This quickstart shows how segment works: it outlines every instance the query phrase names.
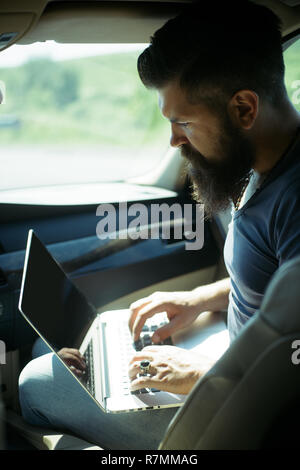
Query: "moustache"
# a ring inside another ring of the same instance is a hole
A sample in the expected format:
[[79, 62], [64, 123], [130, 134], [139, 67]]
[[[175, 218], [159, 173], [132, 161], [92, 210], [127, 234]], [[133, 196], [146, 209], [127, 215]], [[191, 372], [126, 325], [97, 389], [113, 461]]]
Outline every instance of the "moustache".
[[187, 166], [188, 173], [192, 175], [196, 170], [201, 172], [209, 176], [211, 174], [213, 175], [220, 170], [222, 171], [222, 166], [223, 168], [222, 162], [216, 160], [215, 158], [214, 161], [210, 161], [206, 158], [200, 152], [193, 148], [188, 144], [182, 144], [180, 149], [182, 157], [186, 159], [188, 163]]

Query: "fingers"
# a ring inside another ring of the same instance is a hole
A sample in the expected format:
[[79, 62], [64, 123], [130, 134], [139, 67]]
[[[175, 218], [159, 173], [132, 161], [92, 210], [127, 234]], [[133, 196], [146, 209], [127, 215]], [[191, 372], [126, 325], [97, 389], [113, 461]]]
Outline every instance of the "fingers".
[[142, 299], [137, 300], [130, 305], [131, 312], [128, 323], [129, 328], [133, 335], [135, 341], [138, 340], [141, 331], [144, 325], [145, 321], [156, 313], [164, 311], [162, 308], [163, 304], [161, 301], [161, 292], [154, 292], [154, 293]]
[[159, 343], [163, 341], [171, 336], [179, 329], [182, 323], [183, 318], [179, 315], [178, 316], [174, 316], [169, 322], [155, 331], [152, 337], [152, 342], [155, 343]]
[[[138, 390], [142, 388], [154, 388], [158, 390], [171, 391], [176, 388], [176, 383], [174, 389], [173, 379], [174, 374], [172, 364], [170, 368], [170, 358], [177, 354], [181, 354], [182, 349], [172, 346], [149, 346], [144, 348], [141, 352], [136, 353], [132, 358], [129, 365], [129, 371], [128, 373], [131, 383], [130, 387], [132, 391]], [[149, 371], [146, 375], [142, 375], [140, 364], [141, 360], [148, 360], [150, 363]]]
[[157, 304], [155, 304], [152, 302], [140, 309], [136, 315], [135, 321], [134, 321], [132, 329], [133, 340], [136, 341], [140, 336], [143, 327], [146, 321], [154, 315], [158, 313], [160, 313], [166, 311], [166, 305], [161, 303]]
[[163, 390], [162, 385], [158, 379], [154, 376], [140, 376], [131, 382], [131, 386], [130, 387], [131, 391], [135, 391], [144, 388], [155, 388], [159, 390]]
[[[140, 367], [140, 362], [145, 356], [141, 356], [138, 362], [133, 362], [129, 370], [129, 377], [131, 381], [130, 387], [131, 391], [135, 391], [144, 388], [154, 388], [159, 389], [160, 385], [156, 375], [156, 368], [154, 363], [150, 363], [150, 368], [148, 374], [142, 375]], [[150, 361], [148, 354], [147, 357]]]
[[70, 348], [62, 348], [58, 353], [58, 354], [67, 365], [78, 375], [82, 375], [86, 367], [85, 361], [83, 356], [82, 356], [78, 350]]
[[129, 308], [130, 308], [131, 312], [128, 323], [129, 328], [132, 333], [133, 329], [133, 326], [136, 319], [136, 317], [139, 311], [151, 302], [151, 299], [147, 297], [148, 298], [140, 299], [131, 304]]
[[[137, 363], [133, 363], [129, 369], [129, 373], [128, 373], [130, 380], [134, 380], [136, 378], [143, 376], [142, 372], [140, 368], [140, 364], [139, 362]], [[154, 376], [156, 373], [156, 368], [154, 364], [151, 364], [149, 370], [148, 375]]]
[[[129, 370], [128, 374], [131, 381], [130, 389], [133, 391], [143, 388], [152, 388], [161, 389], [161, 385], [159, 380], [157, 376], [158, 368], [158, 363], [155, 359], [155, 355], [159, 350], [160, 347], [151, 346], [144, 348], [141, 352], [136, 354], [131, 360], [129, 364]], [[150, 367], [147, 375], [142, 375], [142, 372], [140, 368], [140, 362], [146, 359], [150, 361]]]
[[153, 354], [150, 353], [155, 353], [158, 347], [154, 347], [148, 346], [146, 347], [144, 347], [142, 351], [138, 352], [135, 352], [134, 356], [131, 359], [129, 363], [129, 366], [131, 366], [135, 363], [138, 363], [143, 360], [146, 359], [150, 361], [153, 361]]
[[141, 352], [137, 352], [131, 359], [129, 363], [129, 369], [128, 374], [130, 379], [136, 378], [135, 377], [139, 374], [141, 374], [140, 363], [142, 360], [146, 360], [150, 361], [150, 367], [149, 371], [150, 375], [155, 373], [154, 360], [154, 356], [157, 351], [157, 347], [153, 347], [149, 346], [150, 347], [145, 347]]

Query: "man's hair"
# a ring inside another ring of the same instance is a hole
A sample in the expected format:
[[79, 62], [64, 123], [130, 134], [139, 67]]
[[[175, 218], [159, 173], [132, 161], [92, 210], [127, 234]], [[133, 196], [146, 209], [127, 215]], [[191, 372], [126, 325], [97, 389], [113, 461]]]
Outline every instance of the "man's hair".
[[257, 93], [261, 99], [267, 100], [275, 106], [279, 106], [286, 93], [284, 83], [284, 64], [283, 60], [280, 19], [269, 9], [246, 0], [228, 0], [216, 3], [212, 2], [206, 7], [196, 4], [188, 5], [182, 13], [170, 20], [151, 37], [151, 43], [138, 58], [138, 70], [141, 80], [147, 88], [161, 88], [173, 81], [178, 81], [179, 85], [187, 94], [188, 100], [192, 103], [204, 102], [212, 107], [224, 109], [224, 105], [238, 90], [249, 89]]

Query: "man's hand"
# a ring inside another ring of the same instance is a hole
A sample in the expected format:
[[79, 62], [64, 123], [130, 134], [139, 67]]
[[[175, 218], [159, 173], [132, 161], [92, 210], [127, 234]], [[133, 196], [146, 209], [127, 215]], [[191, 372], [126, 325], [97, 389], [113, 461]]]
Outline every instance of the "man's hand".
[[190, 291], [168, 292], [156, 292], [131, 304], [129, 309], [131, 310], [128, 324], [133, 336], [134, 341], [138, 340], [144, 324], [147, 319], [160, 312], [166, 312], [169, 320], [168, 324], [156, 330], [152, 337], [152, 343], [159, 343], [181, 329], [186, 327], [192, 324], [199, 314], [205, 311], [218, 311], [227, 308], [230, 289], [230, 279], [226, 278], [211, 284], [204, 285]]
[[130, 305], [130, 310], [129, 327], [132, 333], [134, 341], [138, 340], [143, 327], [147, 319], [160, 312], [166, 312], [169, 320], [168, 324], [156, 330], [152, 338], [152, 343], [157, 343], [161, 342], [179, 330], [191, 324], [197, 317], [201, 310], [201, 305], [198, 303], [193, 291], [184, 291], [180, 292], [157, 292], [145, 298], [139, 300]]
[[77, 349], [69, 348], [63, 348], [56, 354], [58, 354], [60, 358], [64, 361], [77, 376], [81, 378], [84, 374], [84, 373], [86, 366], [84, 358], [81, 354]]
[[[207, 372], [212, 366], [214, 362], [210, 359], [201, 355], [173, 346], [150, 346], [145, 348], [140, 352], [135, 354], [130, 362], [129, 375], [131, 382], [131, 391], [143, 388], [155, 388], [160, 390], [178, 394], [188, 394], [199, 378]], [[145, 359], [150, 360], [150, 366], [149, 375], [145, 376], [138, 376], [141, 372], [140, 367], [140, 361]]]

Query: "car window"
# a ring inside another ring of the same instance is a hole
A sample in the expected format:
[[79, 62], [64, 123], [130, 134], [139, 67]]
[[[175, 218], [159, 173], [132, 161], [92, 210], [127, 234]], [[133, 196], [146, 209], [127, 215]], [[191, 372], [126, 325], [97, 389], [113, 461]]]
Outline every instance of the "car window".
[[300, 69], [299, 65], [300, 47], [300, 39], [299, 39], [291, 45], [284, 53], [285, 69], [286, 67], [285, 81], [288, 94], [290, 99], [297, 110], [300, 111]]
[[30, 45], [15, 45], [0, 53], [0, 81], [4, 99], [0, 109], [0, 139], [1, 143], [0, 164], [0, 191], [7, 189], [108, 181], [122, 181], [127, 178], [144, 174], [155, 168], [169, 148], [169, 129], [166, 121], [162, 119], [159, 111], [157, 93], [145, 89], [138, 76], [136, 63], [138, 55], [148, 45], [144, 44], [101, 45], [85, 44], [58, 44], [52, 41]]

